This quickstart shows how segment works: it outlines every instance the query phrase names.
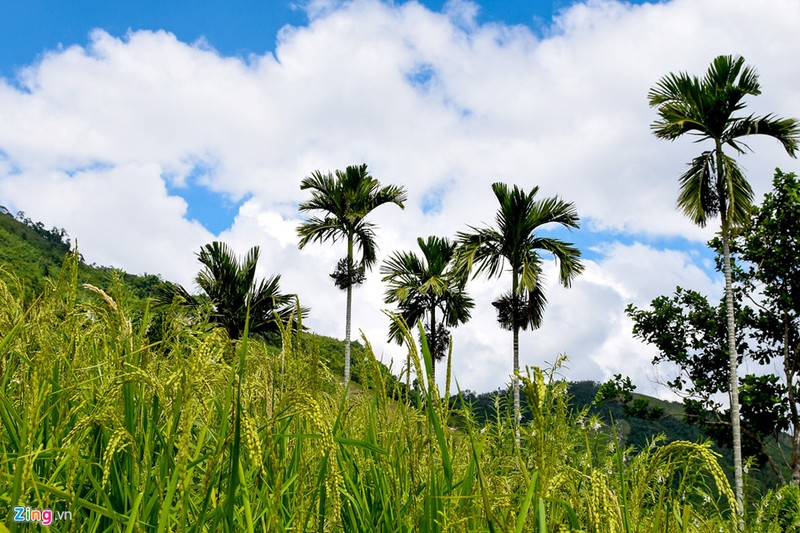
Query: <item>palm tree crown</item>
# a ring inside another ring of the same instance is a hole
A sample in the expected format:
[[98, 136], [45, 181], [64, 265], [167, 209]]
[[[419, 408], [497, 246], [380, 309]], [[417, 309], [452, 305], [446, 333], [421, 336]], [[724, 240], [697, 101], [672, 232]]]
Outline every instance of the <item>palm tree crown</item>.
[[[368, 173], [366, 163], [359, 166], [348, 166], [345, 171], [324, 174], [316, 171], [302, 180], [300, 189], [311, 191], [311, 199], [298, 205], [300, 211], [320, 212], [321, 216], [313, 216], [298, 227], [299, 248], [303, 248], [310, 242], [320, 242], [345, 240], [347, 247], [346, 256], [341, 260], [332, 276], [337, 287], [347, 291], [345, 350], [345, 385], [350, 381], [350, 331], [352, 296], [352, 287], [363, 282], [366, 270], [371, 269], [377, 259], [377, 247], [374, 224], [366, 220], [368, 214], [383, 204], [394, 203], [403, 209], [406, 198], [405, 188], [393, 185], [383, 186]], [[354, 261], [354, 247], [359, 249], [360, 257], [357, 265]]]
[[[297, 297], [281, 293], [279, 288], [280, 274], [256, 282], [255, 274], [260, 252], [259, 246], [252, 247], [240, 261], [235, 254], [225, 243], [215, 241], [202, 247], [197, 258], [204, 266], [194, 280], [208, 299], [212, 307], [211, 320], [221, 325], [228, 333], [230, 339], [238, 339], [243, 336], [249, 307], [249, 331], [254, 334], [269, 334], [279, 332], [278, 321], [286, 323], [295, 311]], [[184, 305], [191, 307], [203, 306], [203, 299], [190, 294], [181, 285], [165, 284], [161, 290], [160, 303], [171, 303], [176, 296], [180, 297]], [[303, 308], [300, 314], [304, 316], [309, 312]]]
[[492, 189], [500, 205], [495, 218], [497, 228], [480, 228], [470, 227], [471, 232], [460, 232], [456, 235], [459, 246], [456, 259], [456, 269], [461, 275], [465, 275], [474, 269], [473, 277], [483, 272], [489, 277], [496, 277], [502, 274], [507, 262], [512, 275], [512, 290], [493, 303], [498, 309], [499, 321], [501, 325], [513, 331], [513, 357], [514, 377], [512, 381], [514, 392], [515, 420], [520, 420], [519, 387], [516, 375], [519, 370], [519, 350], [518, 333], [520, 328], [536, 327], [540, 325], [545, 303], [542, 281], [542, 263], [541, 250], [553, 256], [559, 267], [559, 282], [567, 288], [584, 267], [580, 261], [580, 251], [570, 243], [554, 238], [540, 236], [538, 232], [544, 225], [555, 224], [571, 229], [579, 227], [579, 217], [573, 204], [554, 196], [537, 200], [538, 187], [534, 187], [528, 194], [515, 185], [512, 190], [504, 183], [493, 183]]
[[359, 166], [348, 166], [344, 172], [338, 170], [333, 174], [316, 171], [301, 181], [301, 190], [311, 190], [313, 198], [299, 205], [299, 211], [318, 211], [324, 214], [323, 218], [314, 216], [299, 226], [298, 233], [300, 237], [299, 248], [303, 248], [310, 242], [318, 242], [346, 240], [357, 246], [361, 254], [360, 265], [370, 270], [377, 258], [377, 246], [375, 236], [375, 225], [366, 220], [366, 216], [374, 209], [386, 203], [393, 203], [403, 208], [407, 196], [405, 188], [391, 185], [381, 187], [379, 182], [368, 173], [366, 163]]
[[505, 183], [493, 183], [492, 189], [500, 205], [495, 218], [497, 228], [470, 228], [473, 232], [458, 232], [457, 237], [460, 248], [458, 255], [457, 266], [462, 272], [474, 270], [473, 278], [484, 271], [488, 277], [497, 277], [502, 273], [506, 262], [517, 279], [516, 293], [522, 290], [534, 290], [541, 276], [541, 258], [539, 251], [549, 252], [559, 264], [559, 280], [565, 287], [569, 287], [573, 278], [584, 269], [580, 261], [580, 251], [571, 244], [559, 239], [539, 236], [536, 232], [547, 224], [557, 224], [569, 228], [579, 228], [579, 218], [573, 204], [554, 197], [537, 200], [538, 187], [534, 187], [528, 194], [515, 185], [511, 191]]
[[[422, 258], [412, 252], [395, 252], [381, 267], [381, 273], [387, 285], [385, 300], [386, 304], [397, 303], [400, 315], [407, 324], [412, 325], [427, 318], [426, 335], [432, 356], [432, 363], [443, 357], [447, 349], [449, 338], [448, 327], [455, 327], [469, 320], [474, 302], [465, 292], [465, 279], [456, 277], [451, 268], [457, 245], [446, 238], [431, 236], [426, 239], [418, 238], [417, 242], [422, 252]], [[403, 341], [403, 334], [397, 322], [391, 321], [389, 337], [399, 343]], [[431, 377], [435, 377], [435, 370], [431, 368]], [[437, 319], [437, 310], [440, 314], [440, 323]]]
[[650, 106], [657, 108], [659, 118], [650, 126], [658, 138], [674, 140], [686, 134], [697, 136], [697, 141], [712, 140], [716, 146], [694, 158], [688, 169], [680, 178], [681, 189], [677, 204], [684, 214], [699, 225], [704, 226], [709, 218], [720, 214], [725, 224], [738, 224], [747, 220], [753, 200], [753, 191], [733, 158], [724, 153], [723, 146], [729, 146], [740, 154], [749, 148], [741, 139], [754, 134], [766, 135], [777, 139], [789, 154], [794, 157], [798, 146], [798, 122], [794, 119], [777, 118], [770, 114], [763, 116], [747, 115], [739, 116], [735, 114], [745, 108], [744, 97], [761, 93], [757, 72], [745, 64], [743, 57], [722, 56], [715, 58], [703, 79], [683, 73], [666, 75], [650, 90], [648, 97]]

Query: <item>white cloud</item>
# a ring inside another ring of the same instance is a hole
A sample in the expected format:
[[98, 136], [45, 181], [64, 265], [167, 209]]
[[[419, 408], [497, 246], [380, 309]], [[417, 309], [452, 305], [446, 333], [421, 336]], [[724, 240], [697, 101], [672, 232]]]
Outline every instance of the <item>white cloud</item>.
[[[415, 248], [417, 235], [451, 235], [466, 226], [493, 222], [495, 207], [488, 185], [497, 179], [573, 200], [594, 231], [639, 237], [682, 237], [701, 243], [714, 231], [695, 228], [674, 209], [678, 177], [699, 147], [687, 139], [669, 143], [656, 140], [648, 131], [655, 113], [647, 107], [646, 92], [664, 73], [681, 70], [700, 74], [717, 53], [741, 53], [761, 73], [764, 94], [749, 101], [752, 111], [792, 116], [800, 106], [800, 69], [794, 47], [800, 7], [792, 0], [757, 5], [747, 0], [682, 0], [637, 6], [611, 1], [592, 1], [565, 9], [544, 39], [522, 26], [478, 25], [473, 3], [451, 1], [444, 13], [435, 13], [416, 3], [386, 4], [375, 1], [333, 2], [311, 2], [309, 26], [282, 29], [275, 53], [243, 60], [221, 56], [201, 43], [185, 44], [166, 32], [137, 32], [118, 37], [96, 30], [87, 44], [50, 52], [25, 70], [15, 84], [0, 79], [0, 162], [0, 203], [50, 225], [65, 226], [90, 261], [155, 273], [189, 284], [197, 268], [194, 252], [214, 236], [187, 218], [185, 201], [169, 194], [164, 179], [180, 184], [198, 160], [213, 165], [209, 188], [243, 202], [233, 226], [220, 235], [240, 252], [258, 243], [262, 248], [261, 274], [282, 273], [282, 288], [297, 293], [313, 311], [308, 324], [323, 335], [343, 336], [344, 296], [327, 277], [344, 251], [341, 245], [312, 245], [302, 252], [295, 249], [300, 180], [315, 169], [326, 171], [365, 161], [381, 182], [405, 184], [410, 199], [404, 211], [388, 205], [374, 214], [383, 259], [390, 250]], [[623, 245], [601, 232], [596, 246], [600, 256], [570, 290], [553, 286], [546, 322], [540, 331], [522, 333], [524, 364], [540, 364], [565, 351], [571, 355], [570, 376], [599, 379], [619, 370], [644, 379], [651, 353], [632, 338], [623, 310], [628, 301], [643, 305], [678, 284], [711, 292], [717, 285], [696, 265], [702, 258], [642, 244]], [[508, 382], [511, 336], [497, 327], [490, 302], [509, 282], [503, 279], [470, 285], [478, 303], [473, 322], [456, 330], [454, 371], [464, 389], [489, 390]], [[404, 358], [401, 347], [383, 344], [388, 322], [380, 312], [383, 290], [376, 270], [354, 297], [354, 322], [398, 368]], [[797, 169], [776, 143], [758, 140], [741, 160], [758, 194], [768, 189], [773, 168]], [[422, 204], [431, 190], [444, 190], [440, 210], [423, 215]]]

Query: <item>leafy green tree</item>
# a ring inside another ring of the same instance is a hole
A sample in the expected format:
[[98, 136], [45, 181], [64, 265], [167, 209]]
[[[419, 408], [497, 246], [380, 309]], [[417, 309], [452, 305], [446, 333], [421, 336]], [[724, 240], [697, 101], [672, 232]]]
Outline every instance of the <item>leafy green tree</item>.
[[754, 193], [735, 159], [723, 151], [726, 146], [741, 154], [747, 147], [742, 138], [756, 134], [768, 135], [778, 140], [790, 155], [795, 156], [800, 130], [795, 119], [776, 118], [772, 116], [737, 116], [745, 106], [743, 98], [761, 93], [757, 72], [745, 64], [743, 57], [722, 55], [715, 58], [702, 79], [683, 73], [671, 73], [661, 78], [648, 94], [649, 104], [657, 109], [659, 117], [652, 125], [653, 132], [658, 138], [674, 140], [686, 134], [696, 135], [699, 141], [711, 141], [714, 146], [693, 159], [687, 171], [679, 178], [680, 192], [677, 203], [678, 208], [696, 224], [704, 226], [710, 217], [720, 216], [724, 271], [730, 382], [729, 387], [735, 470], [735, 487], [740, 516], [743, 512], [743, 497], [736, 344], [733, 297], [731, 286], [730, 241], [732, 230], [747, 221]]
[[511, 291], [493, 303], [498, 310], [498, 320], [501, 326], [513, 332], [513, 376], [514, 414], [516, 423], [520, 421], [519, 372], [519, 330], [540, 327], [546, 302], [542, 284], [542, 251], [552, 255], [559, 266], [559, 280], [563, 286], [570, 287], [572, 281], [583, 269], [579, 250], [573, 245], [556, 238], [539, 236], [538, 232], [546, 225], [553, 224], [570, 228], [579, 228], [579, 219], [575, 206], [556, 197], [537, 199], [538, 186], [527, 193], [515, 185], [511, 190], [505, 183], [493, 183], [492, 189], [500, 205], [495, 219], [496, 227], [477, 228], [470, 226], [470, 231], [457, 233], [458, 249], [456, 259], [456, 269], [462, 275], [474, 271], [473, 277], [483, 273], [490, 277], [499, 277], [505, 269], [506, 261], [511, 273]]
[[[279, 332], [278, 321], [287, 323], [296, 310], [296, 296], [282, 293], [279, 288], [280, 274], [263, 280], [256, 280], [255, 276], [260, 250], [258, 246], [251, 248], [240, 261], [226, 243], [215, 241], [202, 247], [197, 257], [203, 267], [194, 280], [206, 297], [192, 295], [179, 284], [165, 283], [156, 302], [162, 305], [172, 303], [176, 296], [186, 307], [199, 308], [210, 303], [212, 309], [210, 318], [225, 329], [232, 340], [242, 338], [249, 306], [249, 330], [251, 334], [269, 335]], [[308, 310], [301, 307], [301, 314], [305, 316]]]
[[[730, 386], [727, 341], [727, 314], [724, 299], [713, 306], [705, 295], [678, 287], [673, 295], [656, 297], [651, 303], [649, 309], [639, 309], [629, 304], [627, 312], [634, 322], [634, 335], [658, 348], [660, 353], [653, 358], [653, 364], [666, 364], [675, 369], [675, 375], [665, 383], [684, 398], [684, 416], [687, 421], [699, 427], [720, 445], [732, 448], [732, 433], [730, 429], [730, 412], [715, 400], [717, 395], [728, 390]], [[748, 374], [738, 379], [743, 454], [754, 457], [762, 464], [767, 461], [778, 476], [783, 476], [780, 466], [773, 462], [768, 450], [768, 446], [780, 444], [780, 433], [788, 428], [786, 391], [777, 381], [777, 376]], [[755, 341], [756, 332], [750, 328], [754, 324], [752, 308], [736, 304], [736, 318], [741, 327], [737, 328], [737, 352], [740, 364], [744, 358], [763, 364], [770, 360], [762, 358]], [[741, 297], [740, 287], [734, 286], [735, 295]]]
[[[431, 380], [435, 380], [435, 361], [442, 359], [448, 350], [450, 336], [447, 328], [454, 327], [469, 321], [474, 302], [465, 292], [465, 279], [456, 277], [450, 267], [455, 254], [456, 245], [446, 238], [431, 236], [426, 239], [418, 238], [417, 241], [422, 252], [422, 258], [412, 252], [396, 252], [380, 266], [383, 280], [388, 286], [385, 299], [386, 304], [397, 303], [400, 315], [408, 325], [413, 325], [420, 321], [426, 322], [425, 336], [431, 350], [433, 366], [430, 373]], [[403, 334], [396, 321], [391, 321], [389, 338], [399, 343], [403, 343]], [[440, 314], [441, 322], [437, 322], [437, 309]]]
[[784, 173], [777, 169], [773, 180], [773, 190], [767, 194], [761, 206], [755, 210], [750, 222], [735, 241], [736, 248], [740, 253], [745, 266], [742, 279], [746, 292], [761, 294], [760, 300], [750, 300], [756, 309], [755, 324], [756, 339], [760, 347], [759, 358], [766, 360], [778, 359], [783, 361], [783, 388], [789, 412], [789, 425], [792, 429], [792, 442], [791, 479], [794, 484], [800, 484], [800, 414], [798, 410], [798, 392], [800, 388], [800, 294], [800, 182], [794, 173]]
[[600, 385], [593, 403], [595, 406], [603, 404], [607, 402], [616, 402], [621, 405], [623, 414], [626, 416], [649, 420], [657, 420], [664, 416], [665, 411], [662, 407], [656, 406], [651, 406], [648, 399], [641, 397], [634, 397], [634, 393], [636, 386], [631, 382], [630, 377], [624, 377], [620, 374], [615, 374], [613, 378]]
[[[348, 166], [344, 171], [336, 170], [335, 174], [316, 171], [302, 180], [300, 189], [311, 191], [311, 199], [298, 205], [301, 212], [322, 212], [322, 217], [313, 216], [298, 227], [299, 249], [303, 248], [310, 242], [320, 242], [345, 240], [347, 247], [346, 256], [339, 262], [332, 276], [337, 287], [347, 292], [346, 314], [344, 382], [346, 386], [350, 379], [350, 344], [352, 297], [352, 288], [364, 282], [366, 270], [371, 269], [377, 259], [377, 245], [375, 237], [375, 225], [366, 219], [370, 212], [381, 205], [393, 203], [402, 208], [407, 197], [405, 188], [393, 185], [383, 186], [368, 173], [366, 163], [359, 166]], [[357, 246], [361, 256], [357, 264], [354, 257]]]

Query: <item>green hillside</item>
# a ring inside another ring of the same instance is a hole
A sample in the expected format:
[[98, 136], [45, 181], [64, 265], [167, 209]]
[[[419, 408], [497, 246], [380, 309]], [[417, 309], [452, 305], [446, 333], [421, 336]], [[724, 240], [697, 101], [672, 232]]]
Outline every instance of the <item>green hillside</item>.
[[[27, 302], [31, 301], [42, 292], [48, 279], [55, 280], [59, 275], [66, 255], [73, 249], [66, 231], [59, 228], [47, 229], [42, 223], [32, 221], [21, 213], [16, 216], [0, 205], [0, 275], [4, 281], [16, 280]], [[132, 322], [136, 326], [150, 298], [156, 296], [158, 287], [163, 281], [159, 275], [133, 275], [112, 267], [91, 265], [82, 260], [78, 263], [78, 283], [93, 285], [114, 296], [122, 298], [133, 311]], [[306, 347], [317, 353], [334, 376], [341, 376], [344, 365], [344, 342], [333, 338], [309, 333], [304, 341]], [[352, 378], [357, 383], [361, 383], [367, 359], [366, 347], [357, 341], [352, 344]], [[154, 331], [161, 325], [160, 309], [150, 309], [156, 316], [148, 336], [153, 340], [161, 339], [161, 331]], [[386, 379], [394, 381], [387, 367], [381, 365], [381, 371]]]
[[[0, 205], [0, 266], [4, 271], [4, 276], [13, 276], [21, 283], [25, 296], [29, 300], [41, 292], [48, 278], [57, 278], [66, 254], [71, 250], [71, 243], [65, 230], [57, 228], [47, 229], [39, 222], [34, 222], [20, 213], [15, 217], [4, 207]], [[154, 294], [155, 287], [162, 281], [157, 275], [138, 276], [125, 273], [109, 267], [90, 265], [81, 260], [78, 267], [79, 283], [88, 283], [107, 291], [110, 287], [115, 274], [119, 277], [126, 291], [126, 295], [140, 301]]]

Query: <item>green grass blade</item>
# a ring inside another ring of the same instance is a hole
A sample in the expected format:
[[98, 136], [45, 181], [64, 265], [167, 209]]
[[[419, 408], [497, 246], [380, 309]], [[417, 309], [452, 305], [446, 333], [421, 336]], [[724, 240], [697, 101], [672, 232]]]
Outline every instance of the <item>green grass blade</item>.
[[[515, 533], [521, 533], [524, 529], [527, 517], [537, 486], [538, 476], [538, 472], [533, 472], [529, 486], [523, 499], [520, 505], [515, 526]], [[541, 504], [541, 501], [538, 497], [537, 499]]]

